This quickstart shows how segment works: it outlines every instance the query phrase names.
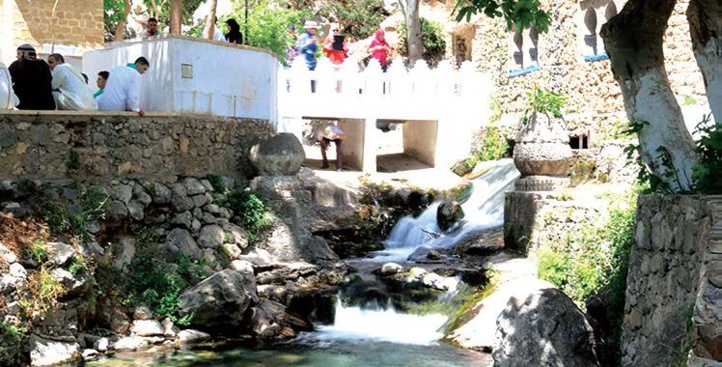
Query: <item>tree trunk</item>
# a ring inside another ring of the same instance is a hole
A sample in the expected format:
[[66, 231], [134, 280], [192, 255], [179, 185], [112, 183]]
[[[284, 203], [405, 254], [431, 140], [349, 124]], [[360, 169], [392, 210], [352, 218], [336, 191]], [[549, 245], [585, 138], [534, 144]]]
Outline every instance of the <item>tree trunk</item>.
[[697, 160], [691, 135], [686, 128], [680, 108], [671, 89], [664, 65], [663, 39], [667, 24], [677, 0], [630, 0], [625, 5], [621, 12], [606, 23], [601, 32], [607, 53], [610, 57], [613, 74], [621, 88], [628, 117], [632, 123], [641, 126], [638, 135], [640, 145], [639, 154], [651, 171], [668, 185], [671, 191], [678, 192], [688, 191], [692, 184], [692, 167]]
[[217, 4], [217, 0], [210, 0], [210, 6], [209, 13], [207, 17], [206, 22], [204, 33], [204, 39], [213, 39], [215, 24], [216, 12]]
[[407, 0], [408, 8], [406, 14], [408, 54], [408, 57], [411, 65], [417, 60], [421, 58], [423, 51], [423, 46], [421, 40], [421, 30], [419, 14], [420, 0]]
[[124, 38], [126, 25], [127, 23], [127, 18], [129, 14], [131, 9], [131, 5], [130, 0], [124, 0], [124, 10], [123, 8], [124, 15], [122, 19], [116, 27], [115, 33], [113, 39], [115, 41], [123, 40]]
[[717, 0], [691, 0], [687, 12], [694, 54], [704, 79], [708, 101], [717, 124], [722, 126], [722, 3]]
[[171, 0], [170, 23], [170, 33], [173, 34], [180, 35], [182, 27], [182, 0]]

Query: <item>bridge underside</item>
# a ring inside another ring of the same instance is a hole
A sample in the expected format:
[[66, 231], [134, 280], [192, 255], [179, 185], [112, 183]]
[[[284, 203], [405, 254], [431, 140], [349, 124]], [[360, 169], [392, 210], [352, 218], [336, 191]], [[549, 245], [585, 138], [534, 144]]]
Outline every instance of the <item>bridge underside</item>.
[[403, 123], [402, 131], [403, 143], [403, 153], [431, 167], [442, 167], [449, 166], [466, 156], [469, 149], [470, 141], [467, 136], [461, 139], [455, 138], [454, 128], [447, 123], [444, 129], [438, 129], [444, 122], [437, 120], [403, 120], [367, 118], [363, 119], [353, 118], [337, 118], [325, 116], [304, 116], [303, 119], [326, 120], [337, 120], [339, 125], [346, 133], [346, 137], [343, 143], [342, 155], [344, 164], [347, 168], [357, 169], [366, 172], [377, 172], [377, 148], [379, 144], [379, 136], [377, 132], [377, 123]]

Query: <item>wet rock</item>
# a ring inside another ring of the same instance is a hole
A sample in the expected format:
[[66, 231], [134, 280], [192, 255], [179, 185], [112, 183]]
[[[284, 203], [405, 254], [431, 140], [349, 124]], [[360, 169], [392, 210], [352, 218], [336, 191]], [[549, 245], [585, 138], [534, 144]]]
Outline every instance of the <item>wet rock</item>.
[[148, 307], [144, 306], [140, 305], [142, 306], [136, 306], [133, 316], [134, 320], [149, 320], [153, 318], [153, 316], [152, 312]]
[[264, 139], [251, 147], [249, 154], [249, 158], [251, 162], [261, 175], [278, 176], [295, 175], [300, 169], [302, 164], [305, 159], [305, 153], [301, 144], [296, 136], [290, 133], [280, 133]]
[[254, 334], [263, 339], [270, 339], [289, 338], [294, 336], [300, 331], [313, 331], [313, 325], [307, 320], [296, 314], [288, 313], [285, 306], [280, 303], [266, 299], [263, 299], [260, 303], [252, 308], [252, 315], [251, 322]]
[[380, 274], [385, 276], [388, 275], [392, 275], [400, 272], [403, 270], [403, 266], [400, 265], [395, 263], [387, 263], [382, 266], [380, 270]]
[[35, 335], [30, 336], [30, 357], [32, 366], [50, 366], [58, 364], [72, 362], [78, 360], [81, 356], [80, 344], [73, 342], [67, 342], [45, 339]]
[[224, 240], [224, 233], [223, 229], [219, 226], [215, 225], [210, 225], [202, 228], [197, 242], [201, 247], [210, 248], [215, 248], [222, 245]]
[[437, 222], [439, 227], [442, 231], [446, 231], [459, 221], [464, 218], [464, 212], [462, 208], [460, 203], [456, 201], [443, 201], [439, 206], [437, 210]]
[[179, 297], [179, 316], [193, 315], [190, 321], [191, 326], [204, 330], [221, 330], [230, 331], [242, 325], [245, 311], [252, 302], [259, 301], [254, 289], [251, 289], [245, 278], [235, 270], [227, 269], [214, 274], [200, 283], [183, 292]]
[[67, 263], [75, 254], [73, 247], [67, 244], [60, 242], [47, 242], [48, 250], [48, 260], [56, 265], [61, 266]]
[[116, 342], [112, 344], [112, 349], [119, 351], [134, 351], [142, 349], [148, 347], [148, 341], [144, 338], [140, 336], [132, 336], [130, 337], [125, 337], [121, 338]]
[[190, 329], [185, 329], [178, 332], [177, 336], [179, 341], [184, 344], [192, 344], [201, 342], [210, 339], [211, 335], [207, 333], [201, 331]]
[[178, 251], [193, 260], [198, 260], [202, 258], [203, 254], [201, 250], [189, 232], [185, 229], [175, 228], [168, 234], [167, 241], [169, 248], [175, 247]]
[[141, 320], [135, 320], [132, 325], [131, 330], [133, 334], [146, 337], [155, 336], [160, 336], [164, 335], [164, 329], [160, 322], [156, 320], [152, 319], [143, 319]]

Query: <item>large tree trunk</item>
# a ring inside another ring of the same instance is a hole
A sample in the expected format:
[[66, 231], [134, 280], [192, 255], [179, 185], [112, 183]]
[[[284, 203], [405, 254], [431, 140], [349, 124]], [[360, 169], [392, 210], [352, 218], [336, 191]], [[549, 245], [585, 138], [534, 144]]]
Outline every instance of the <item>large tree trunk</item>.
[[204, 39], [213, 39], [215, 25], [216, 13], [217, 4], [217, 0], [210, 0], [210, 6], [209, 13], [207, 17], [206, 22], [204, 34]]
[[694, 54], [704, 78], [708, 101], [717, 124], [722, 126], [722, 3], [718, 0], [691, 0], [687, 12]]
[[692, 167], [697, 159], [692, 138], [684, 123], [680, 107], [671, 89], [664, 65], [663, 39], [667, 24], [677, 0], [629, 0], [619, 14], [608, 21], [603, 27], [601, 34], [604, 40], [606, 51], [610, 58], [613, 73], [621, 88], [627, 114], [631, 122], [641, 127], [638, 133], [640, 147], [639, 152], [641, 157], [654, 174], [665, 182], [673, 192], [681, 192], [689, 190], [692, 184]]
[[421, 28], [419, 14], [420, 0], [399, 0], [400, 7], [405, 18], [407, 33], [407, 43], [408, 49], [407, 49], [409, 64], [412, 65], [414, 61], [421, 58], [423, 51], [423, 47], [421, 39]]
[[131, 9], [131, 5], [130, 0], [124, 0], [124, 10], [123, 8], [124, 15], [121, 21], [117, 24], [114, 36], [112, 41], [122, 41], [124, 38], [126, 25], [127, 23], [127, 18], [129, 14]]
[[170, 33], [173, 34], [180, 35], [182, 26], [182, 0], [171, 0], [170, 25]]

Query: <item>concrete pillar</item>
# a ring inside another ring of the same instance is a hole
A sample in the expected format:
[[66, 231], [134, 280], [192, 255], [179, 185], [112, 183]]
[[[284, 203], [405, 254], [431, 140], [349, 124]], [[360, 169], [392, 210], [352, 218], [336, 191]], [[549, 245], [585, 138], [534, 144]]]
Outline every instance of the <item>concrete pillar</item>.
[[339, 126], [346, 134], [342, 147], [342, 156], [345, 167], [358, 169], [364, 172], [376, 172], [376, 149], [377, 145], [376, 136], [376, 118], [367, 118], [365, 119], [339, 119]]
[[403, 126], [403, 148], [405, 154], [433, 167], [437, 167], [437, 161], [436, 156], [438, 151], [437, 146], [438, 121], [432, 120], [415, 120], [413, 121], [407, 121]]

